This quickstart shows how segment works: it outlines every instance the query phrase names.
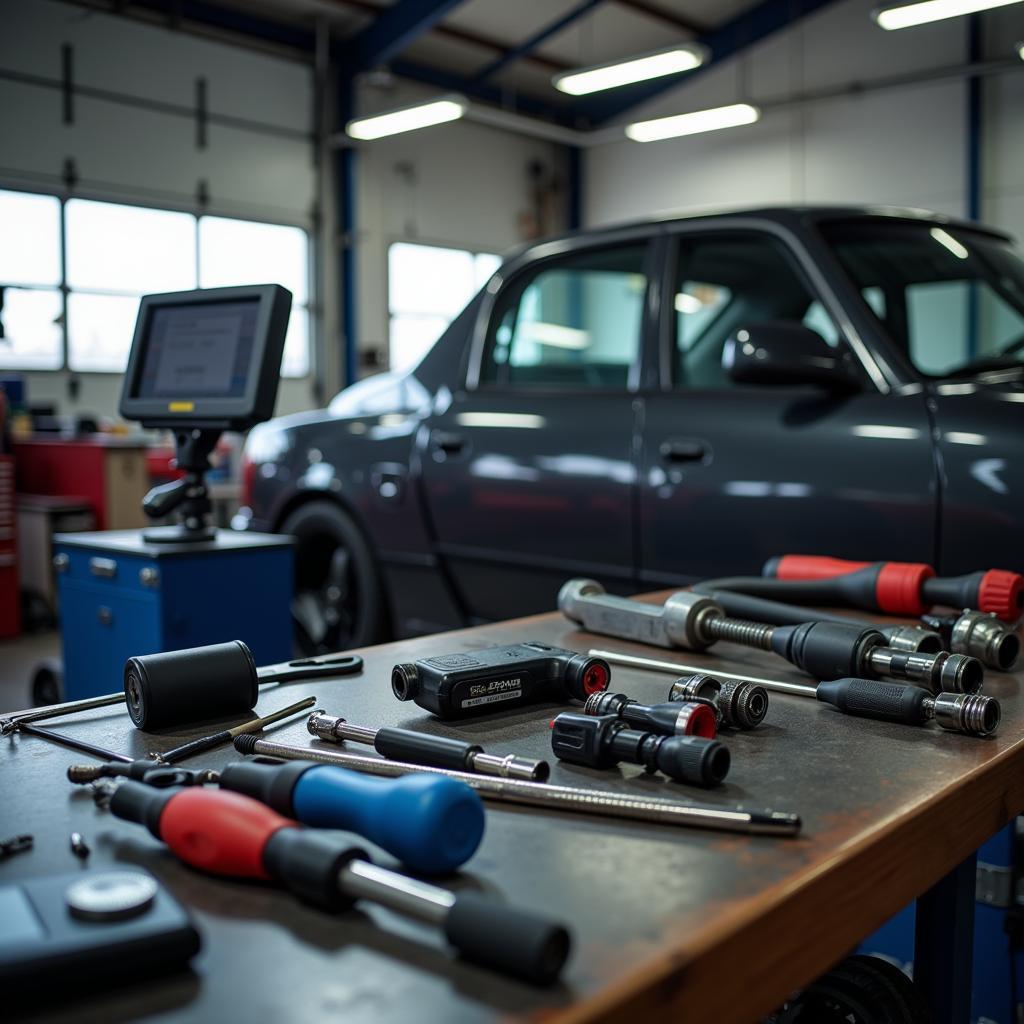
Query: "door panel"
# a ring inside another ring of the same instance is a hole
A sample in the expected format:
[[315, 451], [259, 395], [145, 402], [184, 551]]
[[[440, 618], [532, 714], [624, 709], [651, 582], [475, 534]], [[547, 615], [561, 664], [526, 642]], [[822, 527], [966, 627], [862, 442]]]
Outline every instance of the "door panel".
[[419, 438], [424, 494], [438, 550], [471, 618], [495, 619], [551, 609], [561, 583], [571, 575], [588, 574], [621, 591], [635, 578], [634, 509], [637, 453], [635, 400], [629, 386], [636, 379], [645, 329], [647, 241], [633, 241], [541, 260], [510, 279], [496, 297], [478, 372], [480, 386], [455, 393], [449, 406], [427, 420]]
[[724, 341], [745, 325], [766, 322], [803, 323], [853, 362], [853, 357], [824, 300], [809, 284], [796, 252], [778, 236], [746, 230], [681, 233], [666, 277], [662, 319], [663, 364], [671, 377], [672, 389], [647, 399], [640, 494], [641, 578], [648, 583], [663, 583], [737, 573], [757, 573], [768, 556], [794, 551], [864, 559], [885, 558], [931, 561], [935, 554], [937, 506], [931, 429], [924, 394], [883, 395], [865, 381], [863, 391], [853, 394], [810, 387], [735, 386], [720, 365]]

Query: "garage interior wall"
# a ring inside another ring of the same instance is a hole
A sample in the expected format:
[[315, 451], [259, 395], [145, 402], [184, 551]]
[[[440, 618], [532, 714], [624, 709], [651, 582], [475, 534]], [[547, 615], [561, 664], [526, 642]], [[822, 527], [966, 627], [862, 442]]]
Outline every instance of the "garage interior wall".
[[[148, 100], [194, 107], [197, 78], [206, 78], [208, 111], [258, 122], [253, 129], [209, 123], [205, 148], [198, 148], [195, 119], [74, 95], [72, 124], [64, 123], [61, 90], [0, 77], [0, 186], [292, 224], [313, 231], [319, 202], [323, 225], [333, 225], [333, 176], [317, 173], [314, 142], [314, 71], [310, 64], [54, 0], [0, 0], [0, 72], [61, 80], [63, 43], [73, 46], [73, 82]], [[559, 146], [484, 126], [461, 122], [360, 147], [357, 174], [357, 336], [359, 348], [379, 353], [385, 364], [388, 332], [387, 247], [400, 240], [493, 252], [508, 250], [534, 231], [529, 165], [538, 164], [546, 181], [562, 174], [565, 159]], [[26, 371], [31, 401], [55, 404], [60, 412], [115, 413], [122, 383], [119, 374]], [[324, 402], [342, 385], [343, 364], [336, 265], [329, 245], [320, 246], [321, 318], [312, 362], [322, 368]], [[361, 83], [355, 105], [362, 112], [412, 101], [430, 91], [394, 79]], [[278, 414], [317, 407], [312, 378], [281, 381]], [[541, 225], [548, 233], [564, 228], [562, 201]], [[73, 192], [65, 193], [64, 166], [72, 159], [79, 179]], [[201, 211], [195, 196], [203, 181], [210, 197]]]
[[[968, 83], [962, 78], [856, 92], [853, 87], [892, 76], [919, 74], [968, 62], [969, 20], [959, 18], [900, 31], [884, 32], [869, 19], [874, 0], [849, 0], [829, 7], [664, 93], [628, 113], [631, 122], [742, 101], [766, 104], [761, 121], [751, 126], [646, 144], [624, 141], [585, 150], [584, 208], [587, 227], [674, 210], [696, 210], [779, 203], [860, 203], [923, 207], [958, 216], [968, 215]], [[980, 219], [1024, 238], [1024, 66], [1018, 61], [1005, 72], [982, 78]], [[982, 60], [1011, 60], [1015, 41], [1024, 38], [1024, 11], [1016, 7], [988, 12], [983, 16]], [[770, 103], [846, 85], [852, 88], [846, 95], [773, 109]]]

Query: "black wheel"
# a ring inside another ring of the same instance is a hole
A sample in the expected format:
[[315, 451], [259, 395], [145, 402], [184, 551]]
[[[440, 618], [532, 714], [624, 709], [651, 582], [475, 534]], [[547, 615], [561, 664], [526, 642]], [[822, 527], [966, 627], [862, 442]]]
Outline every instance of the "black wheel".
[[283, 522], [281, 532], [295, 536], [295, 585], [292, 607], [296, 646], [305, 655], [329, 653], [367, 645], [381, 639], [384, 627], [384, 606], [379, 575], [370, 549], [359, 528], [343, 510], [329, 501], [315, 500], [296, 508]]
[[43, 706], [61, 702], [63, 698], [63, 669], [62, 662], [57, 659], [48, 659], [38, 663], [33, 670], [31, 682], [31, 700], [32, 706]]
[[772, 1018], [778, 1024], [927, 1024], [931, 1019], [920, 994], [910, 979], [896, 966], [878, 957], [859, 955], [847, 958], [812, 983]]

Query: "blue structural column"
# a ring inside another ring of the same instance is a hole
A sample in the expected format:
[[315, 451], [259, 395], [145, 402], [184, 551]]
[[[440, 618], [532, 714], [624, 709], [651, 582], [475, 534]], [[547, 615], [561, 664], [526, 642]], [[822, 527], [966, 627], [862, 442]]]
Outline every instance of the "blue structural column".
[[[354, 383], [357, 378], [358, 319], [357, 314], [357, 250], [356, 246], [357, 216], [356, 205], [358, 153], [354, 146], [346, 145], [335, 150], [334, 170], [335, 174], [337, 223], [337, 236], [339, 247], [339, 292], [343, 349], [344, 387]], [[354, 84], [352, 76], [341, 73], [337, 93], [337, 124], [340, 133], [353, 114]]]

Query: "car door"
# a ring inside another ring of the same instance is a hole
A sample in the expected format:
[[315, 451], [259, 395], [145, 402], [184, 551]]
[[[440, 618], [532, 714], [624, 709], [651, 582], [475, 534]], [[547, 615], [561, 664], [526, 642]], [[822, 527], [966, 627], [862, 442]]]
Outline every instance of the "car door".
[[552, 608], [560, 584], [571, 575], [592, 575], [616, 590], [629, 590], [635, 578], [634, 507], [638, 453], [636, 391], [643, 340], [650, 327], [650, 242], [648, 234], [632, 234], [586, 247], [557, 245], [505, 272], [490, 303], [485, 303], [463, 385], [426, 422], [419, 438], [424, 500], [442, 564], [472, 619], [497, 619]]
[[790, 233], [768, 223], [675, 232], [664, 276], [661, 328], [662, 390], [647, 399], [640, 494], [642, 580], [651, 585], [736, 573], [758, 573], [767, 557], [788, 552], [819, 553], [852, 558], [930, 561], [935, 550], [936, 515], [935, 470], [926, 398], [920, 387], [901, 394], [863, 372], [862, 389], [852, 394], [809, 386], [735, 386], [720, 365], [725, 340], [745, 324], [783, 321], [798, 322], [817, 330], [829, 344], [847, 350], [855, 369], [866, 370], [838, 325], [846, 321], [826, 283]]

